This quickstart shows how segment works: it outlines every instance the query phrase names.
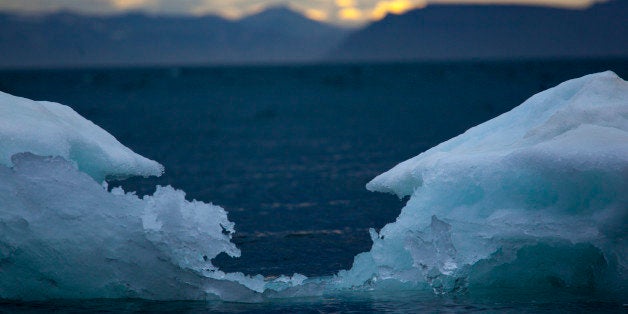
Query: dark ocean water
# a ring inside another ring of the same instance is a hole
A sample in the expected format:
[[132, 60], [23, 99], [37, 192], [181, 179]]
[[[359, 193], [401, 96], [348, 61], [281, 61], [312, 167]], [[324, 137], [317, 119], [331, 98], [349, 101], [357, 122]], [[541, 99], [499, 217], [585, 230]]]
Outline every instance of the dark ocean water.
[[385, 294], [359, 293], [347, 295], [312, 298], [297, 298], [257, 303], [237, 303], [210, 301], [161, 301], [139, 300], [66, 300], [28, 303], [0, 302], [0, 312], [9, 313], [23, 312], [34, 313], [66, 312], [71, 313], [128, 313], [132, 312], [153, 313], [314, 313], [365, 313], [369, 312], [384, 313], [601, 313], [625, 313], [627, 307], [620, 304], [584, 298], [553, 298], [549, 299], [527, 298], [518, 294], [514, 294], [497, 299], [478, 296], [438, 297], [430, 293], [407, 291], [398, 291], [394, 294]]
[[[610, 69], [628, 79], [628, 59], [602, 60], [381, 64], [229, 67], [170, 67], [114, 69], [0, 70], [0, 90], [17, 96], [64, 103], [106, 130], [131, 149], [164, 165], [167, 171], [161, 178], [137, 178], [109, 184], [144, 194], [152, 192], [156, 184], [173, 186], [186, 191], [188, 198], [211, 202], [225, 208], [236, 227], [235, 242], [243, 252], [237, 260], [221, 255], [214, 261], [222, 270], [274, 276], [296, 272], [309, 276], [325, 276], [350, 267], [356, 254], [370, 249], [369, 227], [379, 228], [396, 218], [404, 202], [394, 196], [368, 192], [364, 187], [369, 180], [400, 162], [518, 105], [532, 95], [568, 79]], [[236, 312], [259, 311], [391, 311], [396, 312], [441, 311], [541, 311], [557, 309], [587, 311], [592, 309], [625, 310], [621, 304], [600, 302], [588, 296], [559, 301], [486, 301], [482, 298], [440, 298], [410, 292], [406, 294], [386, 297], [366, 294], [332, 298], [293, 300], [253, 305], [216, 302], [168, 302], [92, 300], [88, 302], [0, 303], [1, 310], [49, 311], [54, 309], [84, 311], [217, 311]]]

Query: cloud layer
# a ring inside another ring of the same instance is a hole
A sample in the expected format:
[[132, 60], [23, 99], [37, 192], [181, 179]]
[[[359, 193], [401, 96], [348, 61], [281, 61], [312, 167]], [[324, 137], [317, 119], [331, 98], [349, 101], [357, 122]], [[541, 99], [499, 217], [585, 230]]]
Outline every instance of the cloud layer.
[[337, 24], [352, 25], [359, 25], [374, 20], [380, 19], [390, 13], [400, 14], [411, 9], [423, 7], [436, 3], [466, 3], [487, 4], [496, 3], [553, 6], [571, 8], [584, 8], [591, 5], [595, 2], [601, 2], [606, 0], [181, 0], [177, 1], [165, 0], [60, 0], [53, 1], [44, 0], [3, 0], [0, 4], [0, 11], [11, 11], [41, 13], [68, 10], [84, 13], [95, 14], [109, 14], [128, 11], [140, 11], [155, 14], [173, 14], [196, 15], [217, 14], [229, 18], [237, 18], [258, 12], [269, 6], [287, 5], [313, 19]]

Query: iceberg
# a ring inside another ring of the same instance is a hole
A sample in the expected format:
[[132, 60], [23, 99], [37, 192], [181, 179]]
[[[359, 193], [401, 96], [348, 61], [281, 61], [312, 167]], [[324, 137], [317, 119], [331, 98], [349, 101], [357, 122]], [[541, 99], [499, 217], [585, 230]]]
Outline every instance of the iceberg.
[[0, 299], [30, 300], [73, 298], [207, 299], [246, 300], [257, 298], [264, 285], [262, 277], [249, 277], [239, 273], [225, 274], [212, 265], [211, 259], [223, 252], [231, 256], [239, 256], [240, 252], [231, 241], [235, 225], [228, 220], [226, 211], [219, 206], [185, 199], [185, 192], [169, 187], [157, 187], [156, 193], [141, 198], [120, 188], [107, 189], [106, 179], [159, 175], [164, 171], [161, 165], [137, 154], [121, 144], [111, 135], [66, 106], [48, 102], [39, 102], [0, 93]]
[[68, 106], [46, 101], [34, 101], [0, 92], [0, 165], [11, 166], [11, 158], [15, 153], [28, 152], [43, 156], [59, 156], [76, 164], [79, 170], [88, 174], [101, 183], [105, 178], [112, 179], [122, 179], [134, 176], [160, 176], [164, 170], [162, 165], [137, 154], [117, 141], [113, 136], [90, 121], [81, 116]]
[[628, 221], [628, 83], [609, 71], [571, 80], [533, 96], [518, 107], [393, 167], [367, 184], [368, 190], [390, 193], [409, 199], [396, 221], [385, 226], [378, 232], [371, 230], [373, 245], [371, 251], [356, 256], [352, 269], [337, 274], [336, 285], [343, 289], [377, 285], [382, 282], [394, 281], [443, 293], [483, 289], [513, 289], [521, 291], [545, 291], [559, 287], [574, 290], [609, 291], [626, 295], [628, 244], [626, 240]]
[[352, 268], [330, 277], [310, 278], [297, 274], [273, 279], [221, 271], [210, 261], [222, 252], [237, 258], [241, 252], [231, 241], [235, 228], [222, 207], [186, 198], [184, 192], [169, 186], [158, 186], [154, 194], [141, 197], [118, 188], [108, 189], [106, 180], [162, 174], [163, 166], [124, 147], [114, 137], [68, 107], [50, 102], [39, 102], [0, 93], [0, 299], [27, 300], [101, 298], [140, 298], [162, 300], [197, 300], [216, 299], [246, 302], [370, 290], [419, 289], [445, 295], [480, 290], [542, 292], [556, 290], [609, 292], [626, 297], [628, 247], [626, 242], [628, 214], [628, 83], [609, 71], [571, 80], [536, 95], [509, 111], [390, 169], [367, 184], [368, 190], [390, 193], [409, 198], [396, 221], [371, 232], [372, 249], [356, 256]]

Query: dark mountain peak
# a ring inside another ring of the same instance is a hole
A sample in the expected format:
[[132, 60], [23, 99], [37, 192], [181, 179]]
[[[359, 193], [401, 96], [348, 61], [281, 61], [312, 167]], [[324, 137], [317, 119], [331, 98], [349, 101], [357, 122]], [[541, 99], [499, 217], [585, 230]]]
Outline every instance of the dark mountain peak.
[[622, 0], [608, 0], [610, 1], [596, 3], [588, 9], [591, 10], [597, 10], [616, 11], [624, 13], [628, 13], [628, 1]]
[[288, 6], [287, 5], [279, 4], [280, 5], [275, 5], [267, 7], [263, 10], [253, 15], [269, 15], [273, 14], [288, 15], [302, 15]]
[[296, 11], [285, 5], [279, 5], [275, 6], [272, 6], [254, 14], [247, 16], [241, 20], [273, 20], [289, 18], [301, 18], [306, 19], [303, 15]]
[[411, 10], [401, 15], [390, 15], [350, 35], [339, 48], [330, 54], [330, 58], [340, 60], [362, 61], [383, 60], [425, 60], [492, 59], [606, 57], [628, 56], [628, 42], [620, 40], [628, 37], [627, 29], [624, 24], [628, 15], [628, 0], [615, 0], [596, 4], [586, 9], [565, 9], [541, 6], [448, 4], [430, 5], [422, 9]]
[[52, 66], [168, 64], [206, 64], [310, 62], [319, 60], [345, 37], [346, 30], [311, 20], [285, 6], [271, 8], [240, 20], [230, 20], [214, 15], [196, 17], [184, 15], [157, 15], [135, 12], [118, 15], [83, 15], [72, 12], [61, 12], [37, 17], [35, 22], [0, 14], [0, 67], [37, 66]]
[[277, 34], [282, 34], [294, 38], [306, 36], [310, 39], [317, 41], [326, 38], [337, 43], [348, 34], [346, 30], [341, 28], [309, 19], [302, 14], [286, 6], [272, 6], [258, 13], [244, 18], [237, 22], [248, 32], [253, 34], [260, 39], [267, 40], [272, 42]]
[[335, 28], [333, 26], [309, 19], [299, 12], [296, 11], [285, 5], [267, 7], [266, 9], [258, 13], [246, 17], [240, 20], [241, 23], [248, 26], [266, 28], [281, 28], [300, 27], [309, 28], [316, 27]]
[[529, 12], [561, 12], [566, 13], [583, 12], [601, 9], [606, 10], [624, 10], [628, 9], [628, 1], [622, 0], [609, 0], [604, 2], [594, 2], [591, 6], [571, 8], [567, 7], [558, 7], [539, 5], [529, 5], [512, 3], [479, 4], [469, 3], [439, 3], [431, 4], [423, 8], [414, 9], [398, 15], [394, 14], [390, 14], [387, 16], [407, 16], [418, 15], [429, 12], [438, 11], [446, 11], [459, 13], [467, 11], [478, 12], [491, 12], [506, 11]]

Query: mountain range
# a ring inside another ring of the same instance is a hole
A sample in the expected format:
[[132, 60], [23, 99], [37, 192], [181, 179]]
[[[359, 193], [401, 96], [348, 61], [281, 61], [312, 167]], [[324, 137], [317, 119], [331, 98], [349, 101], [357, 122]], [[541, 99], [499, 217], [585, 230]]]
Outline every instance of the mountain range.
[[110, 16], [87, 16], [66, 12], [37, 16], [0, 13], [0, 67], [60, 67], [170, 64], [240, 64], [263, 63], [350, 62], [375, 61], [496, 59], [587, 57], [628, 57], [628, 1], [615, 0], [599, 4], [585, 10], [572, 10], [552, 8], [505, 5], [434, 5], [397, 15], [390, 15], [360, 29], [348, 29], [311, 20], [285, 7], [274, 7], [239, 20], [230, 20], [217, 16], [154, 16], [138, 13]]
[[595, 5], [585, 10], [575, 10], [554, 8], [507, 5], [436, 5], [410, 11], [402, 15], [391, 15], [352, 34], [328, 54], [329, 58], [342, 61], [407, 60], [511, 59], [532, 58], [624, 57], [628, 56], [628, 1], [616, 0]]
[[63, 12], [41, 16], [0, 14], [0, 67], [44, 67], [98, 65], [202, 64], [272, 63], [277, 62], [305, 62], [319, 58], [336, 46], [347, 35], [348, 30], [314, 21], [284, 7], [276, 7], [236, 21], [228, 20], [218, 16], [151, 16], [140, 13], [135, 13], [113, 16], [84, 16], [73, 13]]

